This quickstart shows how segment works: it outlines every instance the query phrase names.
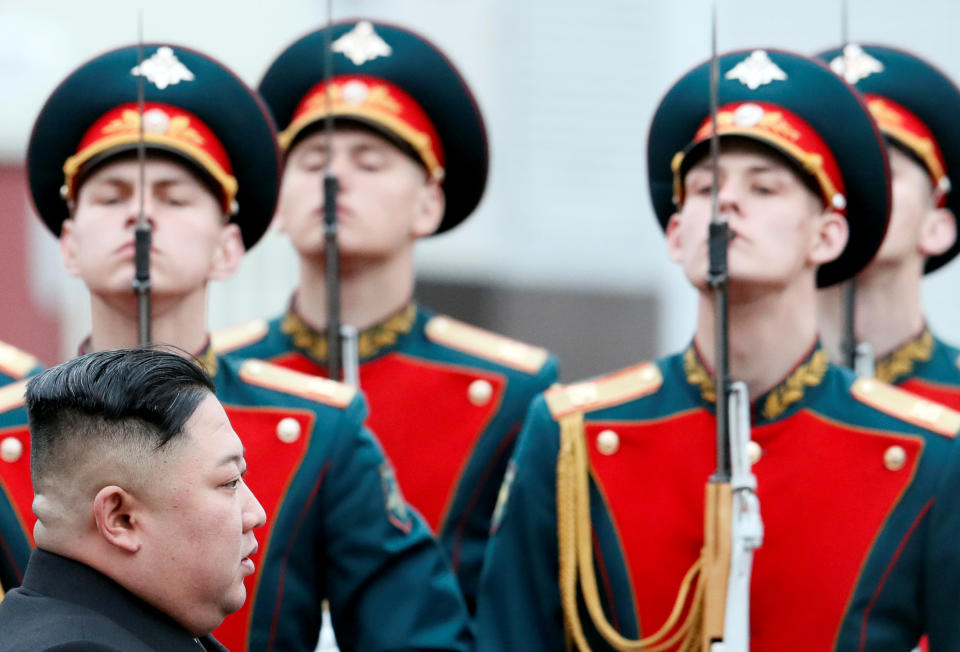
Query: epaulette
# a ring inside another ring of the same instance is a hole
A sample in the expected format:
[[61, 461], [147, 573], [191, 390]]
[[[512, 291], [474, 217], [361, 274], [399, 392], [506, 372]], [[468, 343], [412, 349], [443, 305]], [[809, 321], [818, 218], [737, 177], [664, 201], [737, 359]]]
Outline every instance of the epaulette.
[[0, 371], [14, 378], [21, 378], [27, 374], [38, 365], [38, 360], [33, 356], [11, 345], [0, 341]]
[[211, 334], [211, 346], [218, 354], [224, 354], [254, 343], [264, 338], [270, 329], [268, 323], [262, 319], [256, 319], [220, 329]]
[[22, 406], [25, 401], [25, 392], [26, 386], [29, 381], [27, 378], [0, 388], [0, 413], [4, 413], [11, 410]]
[[952, 439], [960, 430], [960, 413], [940, 404], [872, 378], [858, 378], [851, 387], [851, 393], [858, 400], [884, 413], [902, 420], [922, 427]]
[[545, 392], [545, 398], [552, 417], [559, 418], [575, 411], [587, 412], [637, 399], [657, 391], [663, 383], [663, 377], [657, 365], [651, 362], [647, 362], [610, 375], [584, 382], [567, 385], [556, 385]]
[[426, 335], [430, 340], [442, 345], [522, 371], [532, 374], [538, 373], [549, 358], [549, 353], [546, 349], [526, 344], [445, 316], [435, 316], [429, 320], [425, 327]]
[[324, 404], [340, 408], [346, 408], [356, 395], [356, 389], [348, 385], [321, 377], [302, 373], [259, 360], [251, 359], [243, 362], [239, 371], [240, 378], [250, 384], [293, 395]]

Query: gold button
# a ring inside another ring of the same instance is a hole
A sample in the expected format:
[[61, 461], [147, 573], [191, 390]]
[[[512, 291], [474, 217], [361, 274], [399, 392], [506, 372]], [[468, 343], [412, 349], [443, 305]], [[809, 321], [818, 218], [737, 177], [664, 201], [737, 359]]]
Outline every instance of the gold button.
[[747, 452], [751, 465], [755, 465], [761, 458], [762, 454], [762, 449], [760, 445], [756, 442], [751, 440], [747, 444]]
[[617, 452], [620, 443], [619, 436], [614, 430], [606, 429], [598, 433], [596, 443], [598, 451], [605, 455], [611, 455]]
[[9, 463], [13, 463], [19, 460], [23, 452], [23, 444], [17, 437], [9, 436], [4, 439], [0, 444], [0, 459]]
[[904, 448], [898, 445], [888, 447], [884, 454], [884, 464], [887, 469], [891, 471], [897, 471], [901, 469], [905, 466], [907, 459], [907, 454]]
[[301, 431], [300, 423], [295, 419], [291, 417], [286, 417], [277, 423], [277, 436], [279, 440], [285, 443], [290, 443], [294, 442], [300, 437]]
[[493, 387], [489, 381], [481, 379], [477, 379], [470, 384], [468, 390], [468, 397], [470, 402], [476, 406], [482, 406], [487, 404], [493, 396]]

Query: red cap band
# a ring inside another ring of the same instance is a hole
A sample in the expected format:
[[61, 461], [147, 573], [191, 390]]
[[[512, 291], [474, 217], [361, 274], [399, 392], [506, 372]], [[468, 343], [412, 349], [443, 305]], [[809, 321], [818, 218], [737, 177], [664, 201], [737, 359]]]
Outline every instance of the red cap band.
[[[846, 207], [845, 188], [837, 161], [823, 140], [809, 124], [795, 114], [775, 104], [763, 102], [737, 102], [720, 107], [717, 114], [717, 131], [720, 136], [735, 135], [757, 140], [771, 145], [813, 176], [817, 182], [825, 205], [844, 215]], [[674, 175], [674, 199], [678, 206], [683, 203], [683, 181], [680, 175], [686, 152], [677, 152], [671, 164]], [[698, 130], [687, 152], [695, 145], [709, 139], [712, 132], [712, 121], [709, 116]]]
[[913, 153], [922, 161], [936, 188], [941, 192], [940, 203], [942, 207], [951, 188], [950, 181], [946, 173], [946, 165], [942, 151], [931, 130], [914, 114], [903, 106], [887, 98], [872, 94], [865, 94], [868, 107], [882, 132]]
[[378, 127], [399, 138], [413, 148], [433, 179], [442, 179], [445, 161], [441, 142], [435, 129], [426, 113], [415, 100], [398, 86], [379, 78], [363, 75], [341, 75], [315, 85], [300, 102], [289, 125], [279, 136], [279, 143], [284, 150], [288, 149], [298, 134], [311, 125], [331, 114], [335, 116], [354, 117]]
[[[143, 139], [147, 146], [158, 145], [181, 153], [210, 174], [222, 188], [224, 211], [231, 214], [236, 212], [235, 198], [237, 191], [237, 182], [225, 149], [210, 129], [197, 116], [175, 106], [147, 101], [143, 106]], [[128, 103], [116, 107], [105, 114], [90, 127], [82, 138], [76, 153], [64, 163], [65, 184], [60, 191], [66, 200], [75, 197], [77, 176], [83, 165], [96, 156], [116, 148], [138, 143], [141, 137], [139, 108], [137, 103]]]

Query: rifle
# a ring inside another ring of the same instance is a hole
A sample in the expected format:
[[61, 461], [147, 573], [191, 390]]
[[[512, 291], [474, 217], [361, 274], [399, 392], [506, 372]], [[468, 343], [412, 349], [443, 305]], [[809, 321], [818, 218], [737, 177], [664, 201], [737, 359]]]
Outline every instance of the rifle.
[[332, 170], [334, 124], [332, 89], [330, 83], [333, 69], [331, 40], [332, 26], [332, 0], [327, 0], [327, 25], [324, 34], [324, 55], [323, 78], [327, 83], [325, 94], [326, 108], [324, 127], [327, 138], [328, 153], [322, 185], [324, 201], [323, 220], [327, 314], [326, 332], [328, 356], [328, 374], [331, 379], [345, 382], [355, 387], [359, 386], [358, 373], [357, 332], [354, 327], [341, 325], [340, 280], [340, 267], [337, 218], [338, 179]]
[[[139, 212], [135, 230], [134, 255], [135, 273], [132, 285], [137, 301], [138, 346], [149, 346], [151, 342], [151, 299], [150, 254], [152, 230], [150, 222], [145, 217], [145, 196], [146, 192], [145, 165], [144, 111], [145, 103], [144, 74], [137, 74], [137, 98], [139, 125], [137, 148], [140, 193], [139, 198]], [[138, 14], [138, 37], [137, 60], [138, 70], [142, 70], [143, 60], [143, 26], [142, 9]]]
[[728, 221], [719, 209], [719, 139], [717, 131], [718, 96], [718, 63], [716, 41], [716, 3], [712, 8], [712, 51], [710, 69], [710, 103], [712, 130], [710, 141], [710, 152], [713, 181], [711, 192], [711, 217], [708, 236], [709, 263], [706, 281], [714, 293], [715, 325], [716, 449], [717, 467], [706, 486], [702, 580], [705, 585], [701, 637], [701, 652], [749, 652], [750, 581], [754, 550], [762, 544], [763, 530], [756, 490], [756, 480], [751, 471], [747, 451], [750, 434], [749, 399], [746, 384], [731, 381], [729, 374], [729, 281], [727, 251], [730, 238]]
[[[854, 277], [844, 282], [843, 291], [843, 335], [841, 343], [844, 365], [855, 371], [858, 375], [875, 376], [875, 361], [872, 346], [866, 342], [857, 342], [855, 329], [856, 317], [856, 281]], [[841, 7], [841, 59], [843, 66], [842, 74], [846, 79], [849, 38], [849, 13], [848, 0], [842, 0]]]

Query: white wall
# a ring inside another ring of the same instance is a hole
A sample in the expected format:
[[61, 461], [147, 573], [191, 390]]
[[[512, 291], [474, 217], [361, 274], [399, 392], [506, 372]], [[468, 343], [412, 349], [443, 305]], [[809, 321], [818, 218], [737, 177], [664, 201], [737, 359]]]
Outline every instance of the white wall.
[[[646, 130], [661, 93], [683, 72], [709, 55], [708, 0], [598, 0], [590, 3], [567, 0], [340, 0], [333, 3], [335, 17], [367, 15], [402, 23], [424, 33], [446, 50], [470, 81], [487, 116], [493, 155], [490, 183], [481, 209], [460, 229], [420, 246], [420, 272], [431, 277], [478, 279], [508, 284], [589, 288], [640, 288], [663, 297], [659, 338], [666, 352], [687, 341], [693, 319], [693, 295], [678, 271], [667, 262], [647, 194], [644, 159]], [[137, 2], [115, 0], [0, 0], [0, 157], [21, 160], [34, 116], [52, 87], [83, 59], [137, 38]], [[254, 85], [271, 58], [290, 41], [325, 20], [326, 1], [258, 0], [143, 2], [145, 39], [185, 43], [224, 60]], [[766, 46], [809, 52], [837, 43], [840, 35], [840, 0], [719, 0], [719, 49]], [[925, 55], [960, 80], [960, 60], [954, 46], [960, 3], [944, 0], [850, 0], [850, 38], [893, 43]], [[214, 287], [210, 305], [212, 327], [281, 310], [296, 277], [289, 246], [270, 235], [249, 256], [236, 280]], [[83, 290], [62, 280], [52, 240], [37, 231], [37, 293], [59, 295], [70, 328], [63, 345], [67, 355], [88, 326]], [[927, 301], [931, 325], [948, 339], [960, 342], [960, 305], [953, 290], [960, 285], [960, 262], [927, 281]]]

